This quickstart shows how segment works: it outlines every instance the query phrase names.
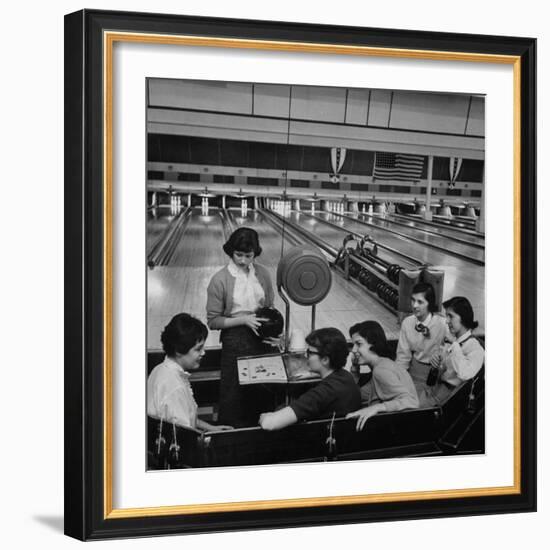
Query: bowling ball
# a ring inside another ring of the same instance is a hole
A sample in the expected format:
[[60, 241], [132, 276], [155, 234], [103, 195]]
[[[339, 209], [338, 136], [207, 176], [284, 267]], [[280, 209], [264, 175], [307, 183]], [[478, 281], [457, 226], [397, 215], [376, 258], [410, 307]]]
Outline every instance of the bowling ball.
[[357, 278], [357, 277], [359, 274], [361, 268], [360, 267], [357, 263], [353, 262], [350, 261], [349, 269], [349, 273], [351, 277]]
[[269, 319], [263, 322], [257, 330], [261, 339], [264, 339], [272, 337], [276, 338], [282, 333], [284, 325], [284, 320], [282, 315], [276, 308], [264, 307], [258, 309], [255, 313], [257, 317]]

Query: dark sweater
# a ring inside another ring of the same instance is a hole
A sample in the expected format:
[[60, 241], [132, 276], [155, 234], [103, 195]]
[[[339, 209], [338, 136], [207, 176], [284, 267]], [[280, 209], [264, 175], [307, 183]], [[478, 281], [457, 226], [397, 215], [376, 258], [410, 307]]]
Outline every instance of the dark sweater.
[[344, 416], [348, 413], [355, 411], [361, 408], [361, 401], [360, 390], [353, 377], [349, 372], [343, 369], [338, 369], [332, 373], [289, 405], [293, 410], [298, 420], [311, 420], [330, 417], [335, 413], [336, 417]]

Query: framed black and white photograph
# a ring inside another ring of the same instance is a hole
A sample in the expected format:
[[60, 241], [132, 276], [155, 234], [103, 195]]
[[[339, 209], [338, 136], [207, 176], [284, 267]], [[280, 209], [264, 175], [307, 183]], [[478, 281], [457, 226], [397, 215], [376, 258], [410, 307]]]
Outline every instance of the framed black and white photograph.
[[[147, 393], [149, 467], [157, 468], [248, 465], [268, 463], [430, 456], [484, 452], [483, 378], [485, 313], [485, 247], [483, 186], [485, 100], [484, 96], [370, 89], [186, 80], [147, 79], [147, 342], [149, 373]], [[442, 312], [455, 303], [465, 324], [446, 326]], [[315, 355], [307, 361], [314, 341], [330, 354], [326, 372]], [[197, 334], [182, 346], [183, 358], [178, 361], [173, 348], [188, 330]], [[380, 357], [361, 352], [360, 340], [371, 337]], [[204, 340], [197, 355], [185, 358], [187, 351]], [[280, 434], [267, 434], [294, 424], [299, 425]], [[442, 353], [449, 369], [439, 365]], [[389, 413], [368, 421], [377, 412]]]
[[66, 534], [82, 539], [344, 523], [534, 510], [535, 503], [535, 343], [536, 339], [535, 224], [534, 39], [113, 12], [85, 11], [65, 16], [65, 113], [66, 267]]

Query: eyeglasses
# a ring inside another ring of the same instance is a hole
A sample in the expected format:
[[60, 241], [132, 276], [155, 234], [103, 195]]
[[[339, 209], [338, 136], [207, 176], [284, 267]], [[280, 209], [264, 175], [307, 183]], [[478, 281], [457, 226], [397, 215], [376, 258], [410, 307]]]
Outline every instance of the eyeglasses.
[[306, 349], [305, 354], [307, 358], [308, 358], [313, 355], [320, 355], [320, 353], [319, 352], [308, 349]]

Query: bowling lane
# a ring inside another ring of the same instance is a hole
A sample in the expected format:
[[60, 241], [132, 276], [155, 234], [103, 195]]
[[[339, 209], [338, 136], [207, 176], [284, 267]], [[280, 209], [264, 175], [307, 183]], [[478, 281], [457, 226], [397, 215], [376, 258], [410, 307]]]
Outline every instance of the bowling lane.
[[[332, 286], [328, 295], [316, 308], [316, 328], [331, 326], [338, 328], [348, 337], [349, 326], [367, 319], [375, 319], [379, 321], [390, 338], [398, 338], [399, 328], [396, 315], [372, 298], [355, 283], [346, 280], [340, 275], [333, 271]], [[240, 211], [232, 209], [230, 213], [236, 227], [241, 226], [253, 227], [258, 233], [263, 251], [258, 261], [269, 269], [275, 289], [277, 267], [281, 257], [281, 250], [288, 251], [294, 246], [293, 242], [287, 238], [283, 241], [281, 233], [271, 225], [261, 213], [249, 210], [245, 216], [241, 216]], [[302, 330], [306, 335], [311, 329], [311, 308], [291, 303], [291, 315], [290, 330], [297, 329]], [[275, 298], [275, 307], [284, 313], [284, 303], [276, 291]]]
[[434, 235], [464, 243], [473, 245], [480, 248], [484, 248], [485, 244], [485, 239], [480, 235], [470, 234], [454, 230], [449, 227], [444, 227], [435, 225], [429, 226], [419, 221], [412, 219], [401, 219], [390, 214], [386, 214], [383, 216], [364, 213], [360, 213], [357, 218], [367, 221], [380, 220], [384, 220], [390, 224], [389, 227], [394, 228], [396, 231], [403, 232], [403, 228], [411, 228], [420, 231], [425, 234], [430, 235]]
[[442, 235], [438, 235], [432, 232], [428, 233], [413, 227], [398, 226], [390, 220], [379, 217], [359, 214], [357, 219], [368, 224], [368, 226], [363, 226], [368, 230], [372, 227], [377, 227], [388, 230], [388, 234], [392, 232], [398, 233], [403, 235], [429, 247], [447, 251], [451, 254], [462, 256], [466, 259], [470, 258], [478, 262], [484, 263], [485, 257], [484, 250], [467, 242], [457, 242], [449, 239]]
[[174, 251], [170, 264], [171, 266], [199, 268], [223, 265], [225, 255], [222, 248], [225, 241], [220, 211], [216, 208], [208, 208], [208, 214], [203, 214], [201, 209], [194, 207], [191, 212], [187, 226], [179, 242]]
[[148, 210], [147, 213], [146, 249], [148, 254], [149, 254], [153, 246], [162, 236], [175, 216], [180, 211], [168, 206], [160, 206]]
[[[225, 264], [227, 258], [221, 247], [225, 243], [221, 214], [216, 208], [209, 209], [209, 215], [202, 215], [200, 208], [194, 208], [191, 213], [187, 227], [176, 248], [170, 265], [147, 270], [147, 305], [148, 317], [147, 322], [148, 348], [160, 348], [160, 334], [163, 328], [175, 314], [183, 312], [189, 313], [206, 322], [206, 289], [212, 275]], [[210, 332], [207, 341], [207, 345], [216, 345], [218, 341], [218, 333]]]
[[[481, 330], [484, 331], [485, 313], [485, 268], [466, 261], [401, 237], [389, 233], [383, 229], [369, 228], [369, 231], [365, 232], [365, 226], [350, 218], [323, 212], [316, 213], [314, 218], [308, 214], [293, 211], [290, 215], [289, 219], [322, 238], [334, 246], [341, 246], [343, 237], [347, 229], [362, 234], [368, 234], [378, 241], [400, 250], [413, 257], [418, 258], [445, 272], [444, 301], [454, 296], [465, 296], [470, 299]], [[338, 219], [341, 229], [329, 226], [319, 221], [317, 217], [330, 221]], [[401, 258], [396, 263], [403, 265], [407, 265]]]
[[418, 224], [439, 228], [444, 228], [462, 236], [465, 235], [473, 235], [483, 239], [484, 238], [484, 234], [477, 231], [470, 225], [463, 223], [456, 219], [452, 220], [439, 216], [434, 215], [431, 221], [424, 220], [422, 216], [417, 214], [396, 214], [398, 213], [389, 215], [393, 218], [401, 220], [401, 219], [409, 221], [411, 220]]
[[[316, 212], [314, 216], [308, 213], [293, 211], [289, 218], [292, 222], [300, 225], [337, 249], [341, 248], [344, 237], [350, 232], [354, 232], [362, 236], [369, 235], [376, 241], [391, 248], [395, 249], [424, 263], [438, 263], [442, 257], [441, 253], [437, 258], [428, 254], [424, 246], [411, 247], [411, 241], [405, 237], [389, 233], [382, 229], [368, 227], [350, 218], [327, 212]], [[405, 267], [416, 267], [415, 263], [409, 262], [402, 257], [385, 250], [380, 250], [380, 256]], [[334, 225], [329, 225], [319, 220], [329, 221]]]

